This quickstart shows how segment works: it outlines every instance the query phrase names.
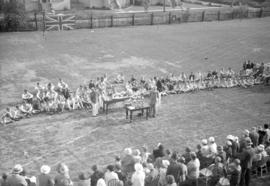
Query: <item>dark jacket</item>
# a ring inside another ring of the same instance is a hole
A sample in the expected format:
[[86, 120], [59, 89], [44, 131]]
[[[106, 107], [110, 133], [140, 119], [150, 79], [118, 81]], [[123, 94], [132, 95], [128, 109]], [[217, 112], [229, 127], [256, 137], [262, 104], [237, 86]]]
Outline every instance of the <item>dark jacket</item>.
[[170, 175], [174, 176], [176, 183], [179, 183], [180, 179], [179, 181], [181, 175], [183, 175], [182, 167], [179, 163], [175, 161], [171, 161], [171, 163], [168, 168], [167, 171], [166, 175]]
[[259, 139], [259, 135], [258, 132], [252, 131], [249, 135], [253, 144], [254, 147], [258, 146]]
[[37, 181], [39, 184], [39, 186], [53, 186], [54, 184], [53, 179], [49, 176], [51, 175], [45, 174], [41, 174], [37, 177]]
[[7, 179], [7, 185], [10, 186], [26, 186], [28, 185], [24, 177], [18, 174], [14, 174], [10, 175]]
[[238, 186], [240, 182], [241, 176], [241, 171], [235, 169], [231, 174], [230, 185], [231, 186]]
[[91, 178], [91, 186], [96, 186], [97, 184], [98, 179], [102, 178], [104, 174], [101, 172], [97, 170], [98, 171], [96, 171], [92, 174], [90, 178]]
[[252, 162], [255, 155], [254, 149], [251, 147], [250, 146], [246, 147], [243, 151], [244, 152], [242, 152], [237, 155], [238, 157], [241, 161], [241, 165], [242, 169], [250, 169], [252, 166]]

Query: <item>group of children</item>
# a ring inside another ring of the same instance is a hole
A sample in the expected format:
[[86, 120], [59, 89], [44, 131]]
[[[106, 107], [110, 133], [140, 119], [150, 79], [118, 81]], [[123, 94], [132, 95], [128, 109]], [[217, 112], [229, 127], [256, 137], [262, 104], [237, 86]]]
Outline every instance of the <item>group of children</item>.
[[[140, 79], [136, 79], [133, 75], [129, 81], [125, 81], [125, 78], [123, 74], [119, 74], [115, 79], [108, 80], [107, 75], [100, 77], [98, 77], [96, 81], [91, 80], [87, 86], [80, 85], [76, 91], [71, 91], [67, 83], [65, 83], [61, 78], [55, 87], [53, 83], [49, 83], [45, 86], [43, 86], [38, 82], [35, 87], [35, 92], [31, 93], [26, 89], [22, 95], [23, 103], [17, 105], [13, 107], [7, 107], [1, 118], [1, 123], [6, 124], [19, 120], [25, 117], [29, 117], [34, 114], [42, 112], [51, 113], [62, 112], [65, 110], [70, 110], [83, 109], [92, 110], [93, 117], [97, 115], [99, 111], [103, 106], [103, 102], [110, 99], [115, 99], [123, 97], [129, 97], [149, 94], [151, 90], [156, 89], [159, 93], [159, 95], [164, 95], [192, 92], [200, 90], [211, 90], [215, 88], [221, 88], [242, 87], [246, 88], [267, 81], [268, 84], [269, 82], [270, 67], [265, 67], [263, 63], [260, 65], [253, 65], [249, 62], [243, 64], [243, 69], [238, 73], [234, 72], [231, 68], [212, 71], [205, 73], [198, 72], [196, 74], [192, 72], [188, 75], [182, 72], [178, 77], [172, 74], [165, 77], [155, 77], [147, 80], [143, 77]], [[117, 90], [119, 86], [123, 87], [121, 91]]]

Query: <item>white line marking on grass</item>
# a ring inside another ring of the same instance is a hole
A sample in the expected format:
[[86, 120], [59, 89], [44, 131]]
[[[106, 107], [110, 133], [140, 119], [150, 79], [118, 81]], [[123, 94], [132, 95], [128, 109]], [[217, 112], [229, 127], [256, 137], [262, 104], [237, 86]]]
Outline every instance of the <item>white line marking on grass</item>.
[[[58, 151], [61, 147], [62, 148], [67, 145], [71, 144], [80, 139], [86, 136], [87, 136], [92, 133], [98, 130], [100, 128], [98, 127], [96, 128], [95, 128], [89, 131], [86, 135], [79, 136], [75, 138], [74, 138], [71, 140], [66, 142], [59, 146]], [[23, 165], [23, 166], [27, 166], [38, 160], [39, 160], [51, 153], [52, 152], [48, 152], [46, 153], [41, 156], [37, 157], [30, 161], [24, 164]]]

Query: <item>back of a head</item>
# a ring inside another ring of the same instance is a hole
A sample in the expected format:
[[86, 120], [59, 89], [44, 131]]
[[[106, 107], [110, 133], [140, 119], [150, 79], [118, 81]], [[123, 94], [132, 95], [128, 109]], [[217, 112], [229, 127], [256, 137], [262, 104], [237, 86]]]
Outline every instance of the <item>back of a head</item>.
[[98, 169], [97, 165], [93, 165], [91, 169], [94, 171], [94, 172], [98, 170]]
[[166, 178], [167, 183], [170, 184], [171, 184], [175, 183], [175, 180], [173, 175], [167, 175]]
[[58, 173], [67, 175], [69, 171], [69, 170], [66, 164], [62, 163], [59, 163], [57, 167], [57, 171]]
[[3, 173], [2, 175], [2, 179], [5, 180], [6, 180], [8, 176], [7, 173]]
[[269, 125], [268, 124], [264, 124], [264, 129], [268, 129], [269, 127]]
[[177, 160], [178, 158], [178, 154], [175, 150], [172, 154], [171, 158], [174, 160]]
[[81, 180], [86, 180], [87, 179], [85, 173], [81, 172], [80, 174], [79, 172], [78, 178]]
[[108, 169], [111, 173], [114, 169], [114, 166], [112, 165], [108, 165], [107, 167], [107, 171]]
[[195, 152], [191, 152], [190, 155], [191, 159], [194, 160], [198, 157], [197, 156]]

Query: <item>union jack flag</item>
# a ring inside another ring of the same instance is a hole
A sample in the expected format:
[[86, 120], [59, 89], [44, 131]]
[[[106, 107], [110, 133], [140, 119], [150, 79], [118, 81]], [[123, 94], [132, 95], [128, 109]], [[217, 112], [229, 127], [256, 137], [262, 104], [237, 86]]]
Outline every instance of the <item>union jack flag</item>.
[[75, 23], [75, 17], [74, 15], [70, 15], [58, 14], [56, 15], [45, 15], [45, 20], [44, 18], [45, 23], [45, 27], [46, 31], [55, 30], [59, 30], [57, 31], [64, 30], [70, 30], [74, 29]]

